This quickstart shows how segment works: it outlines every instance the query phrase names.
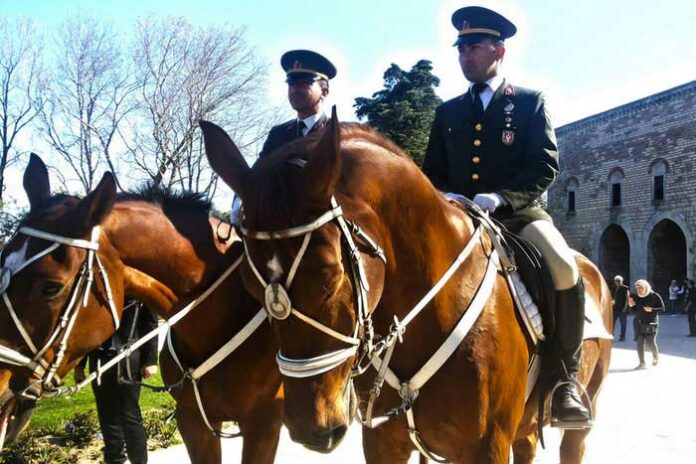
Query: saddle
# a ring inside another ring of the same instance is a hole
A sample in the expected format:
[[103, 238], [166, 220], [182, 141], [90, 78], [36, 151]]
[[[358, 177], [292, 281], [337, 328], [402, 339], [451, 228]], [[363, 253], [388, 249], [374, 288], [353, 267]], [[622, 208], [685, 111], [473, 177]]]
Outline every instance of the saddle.
[[498, 252], [506, 279], [520, 316], [523, 320], [522, 327], [527, 329], [527, 333], [535, 346], [541, 340], [548, 339], [553, 332], [556, 301], [555, 292], [550, 270], [539, 250], [530, 242], [508, 230], [503, 224], [487, 215], [474, 203], [466, 199], [464, 206], [472, 219], [486, 228], [493, 244]]

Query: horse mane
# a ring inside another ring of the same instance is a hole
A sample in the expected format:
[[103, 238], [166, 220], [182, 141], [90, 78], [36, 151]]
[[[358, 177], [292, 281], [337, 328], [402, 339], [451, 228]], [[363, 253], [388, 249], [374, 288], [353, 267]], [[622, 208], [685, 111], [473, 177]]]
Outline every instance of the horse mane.
[[209, 214], [212, 208], [212, 202], [206, 198], [205, 193], [186, 191], [177, 191], [149, 182], [132, 190], [118, 193], [116, 202], [137, 201], [141, 201], [162, 206], [163, 209], [175, 208], [189, 210]]

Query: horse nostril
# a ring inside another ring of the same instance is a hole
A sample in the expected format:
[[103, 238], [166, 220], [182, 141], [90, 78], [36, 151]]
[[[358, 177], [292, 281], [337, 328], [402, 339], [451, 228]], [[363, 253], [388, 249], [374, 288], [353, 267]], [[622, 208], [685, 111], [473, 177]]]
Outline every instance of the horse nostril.
[[346, 433], [348, 428], [347, 425], [340, 425], [336, 427], [329, 433], [331, 434], [332, 442], [335, 444], [337, 444], [342, 440]]

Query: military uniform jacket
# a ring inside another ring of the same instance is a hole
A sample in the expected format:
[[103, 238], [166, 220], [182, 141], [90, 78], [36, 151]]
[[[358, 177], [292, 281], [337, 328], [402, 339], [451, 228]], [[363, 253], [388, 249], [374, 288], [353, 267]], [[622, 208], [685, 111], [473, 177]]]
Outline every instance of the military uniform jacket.
[[471, 199], [478, 193], [499, 193], [506, 199], [507, 205], [496, 210], [494, 216], [515, 232], [534, 220], [543, 219], [551, 221], [551, 217], [540, 207], [539, 198], [553, 182], [559, 170], [557, 145], [554, 132], [546, 110], [543, 96], [537, 91], [512, 86], [506, 80], [495, 92], [480, 121], [475, 120], [472, 95], [468, 92], [437, 107], [423, 166], [423, 171], [440, 191], [460, 193]]
[[[285, 144], [302, 137], [302, 134], [298, 127], [298, 121], [296, 118], [276, 126], [271, 129], [260, 153], [258, 158], [262, 158]], [[328, 121], [328, 119], [325, 114], [322, 114], [310, 130], [307, 135], [311, 134], [322, 129]]]

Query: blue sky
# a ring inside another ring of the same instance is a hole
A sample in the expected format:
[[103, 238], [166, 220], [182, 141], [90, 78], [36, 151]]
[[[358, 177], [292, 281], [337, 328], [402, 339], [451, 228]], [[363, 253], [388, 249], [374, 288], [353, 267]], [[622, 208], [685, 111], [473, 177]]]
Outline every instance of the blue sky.
[[450, 15], [456, 8], [469, 4], [488, 6], [504, 13], [517, 24], [519, 33], [507, 42], [508, 51], [502, 71], [515, 83], [544, 90], [549, 99], [556, 124], [560, 125], [683, 83], [696, 78], [696, 39], [691, 35], [696, 21], [696, 3], [691, 0], [666, 0], [659, 2], [639, 0], [591, 0], [577, 1], [525, 0], [464, 2], [447, 0], [330, 0], [326, 1], [220, 0], [179, 1], [169, 0], [0, 0], [0, 8], [6, 16], [28, 16], [37, 21], [43, 31], [50, 34], [62, 20], [76, 12], [108, 19], [126, 31], [139, 17], [152, 14], [183, 16], [196, 24], [227, 23], [248, 26], [248, 41], [271, 66], [268, 104], [286, 107], [284, 77], [278, 58], [286, 49], [311, 48], [327, 55], [338, 67], [339, 73], [332, 85], [331, 103], [337, 103], [341, 119], [353, 119], [352, 104], [355, 96], [368, 96], [381, 88], [381, 75], [392, 61], [407, 69], [422, 57], [434, 61], [434, 71], [443, 81], [437, 93], [446, 100], [463, 92], [465, 82], [458, 67], [455, 49], [450, 46], [456, 34], [450, 23]]
[[456, 33], [450, 22], [451, 13], [461, 6], [478, 4], [500, 11], [518, 25], [518, 34], [509, 40], [502, 73], [514, 83], [542, 90], [546, 93], [555, 125], [558, 126], [696, 79], [696, 40], [692, 35], [696, 21], [696, 3], [692, 0], [664, 0], [659, 2], [642, 0], [504, 0], [468, 2], [448, 0], [328, 0], [324, 1], [274, 0], [0, 0], [0, 10], [5, 17], [31, 17], [45, 35], [50, 36], [65, 18], [78, 13], [108, 20], [125, 33], [142, 15], [183, 16], [198, 25], [229, 23], [247, 26], [247, 41], [270, 66], [267, 105], [286, 109], [285, 117], [292, 115], [286, 100], [286, 88], [279, 58], [284, 51], [296, 48], [310, 48], [326, 55], [337, 65], [338, 75], [332, 82], [329, 104], [337, 104], [341, 120], [355, 120], [352, 105], [355, 97], [371, 95], [382, 87], [382, 74], [392, 62], [407, 69], [423, 58], [433, 61], [435, 74], [442, 79], [437, 93], [445, 100], [463, 93], [467, 85], [458, 66], [456, 50], [452, 46]]

